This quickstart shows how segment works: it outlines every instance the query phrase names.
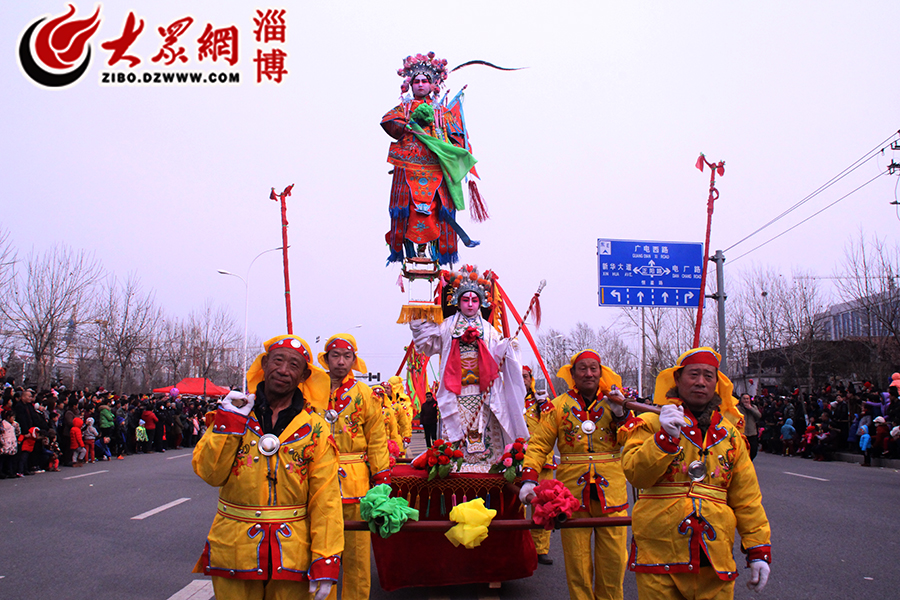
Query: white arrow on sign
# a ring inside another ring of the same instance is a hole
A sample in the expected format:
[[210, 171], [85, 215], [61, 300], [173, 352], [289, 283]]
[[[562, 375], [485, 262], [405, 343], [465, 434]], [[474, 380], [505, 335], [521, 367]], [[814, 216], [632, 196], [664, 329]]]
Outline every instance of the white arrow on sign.
[[642, 292], [638, 292], [637, 296], [638, 296], [640, 302], [643, 302], [644, 293]]
[[615, 297], [618, 302], [621, 302], [621, 293], [618, 291], [617, 290], [613, 290], [610, 295]]
[[663, 301], [666, 302], [667, 302], [668, 297], [668, 293], [667, 292], [663, 292], [662, 295]]
[[684, 301], [686, 303], [692, 298], [694, 297], [694, 294], [691, 292], [689, 292], [685, 294]]

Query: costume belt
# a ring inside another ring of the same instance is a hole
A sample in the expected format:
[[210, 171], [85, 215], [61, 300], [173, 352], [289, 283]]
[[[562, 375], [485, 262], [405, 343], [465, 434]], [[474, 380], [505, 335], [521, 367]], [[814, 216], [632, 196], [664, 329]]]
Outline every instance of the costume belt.
[[350, 464], [364, 462], [367, 460], [367, 453], [339, 453], [339, 460], [340, 464]]
[[727, 489], [698, 482], [668, 482], [640, 490], [639, 498], [655, 498], [659, 499], [674, 498], [695, 498], [723, 504], [727, 502]]
[[253, 506], [232, 504], [219, 498], [218, 505], [218, 514], [234, 520], [258, 523], [284, 523], [303, 520], [307, 517], [307, 505], [271, 506]]
[[618, 461], [620, 457], [620, 452], [599, 452], [597, 453], [570, 453], [562, 454], [560, 462], [564, 464], [586, 464]]

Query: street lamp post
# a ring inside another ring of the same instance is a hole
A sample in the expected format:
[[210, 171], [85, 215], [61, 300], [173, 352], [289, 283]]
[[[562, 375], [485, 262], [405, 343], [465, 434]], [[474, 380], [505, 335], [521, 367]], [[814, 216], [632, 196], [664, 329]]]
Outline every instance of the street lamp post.
[[226, 275], [235, 277], [241, 280], [245, 286], [245, 312], [243, 342], [243, 354], [242, 358], [244, 375], [243, 380], [243, 393], [247, 394], [247, 380], [246, 376], [247, 370], [248, 334], [249, 308], [249, 281], [251, 268], [258, 258], [267, 253], [282, 250], [283, 246], [263, 251], [253, 258], [248, 267], [245, 278], [236, 274], [220, 268], [217, 272], [222, 275]]

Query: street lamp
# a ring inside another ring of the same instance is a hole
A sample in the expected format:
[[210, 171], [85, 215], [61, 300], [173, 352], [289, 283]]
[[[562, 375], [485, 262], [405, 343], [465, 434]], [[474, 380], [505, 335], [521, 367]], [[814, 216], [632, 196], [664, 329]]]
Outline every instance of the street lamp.
[[218, 269], [217, 272], [222, 275], [232, 276], [241, 280], [245, 286], [245, 313], [243, 343], [243, 371], [244, 375], [243, 380], [243, 393], [247, 394], [247, 377], [246, 379], [247, 367], [248, 337], [249, 305], [249, 287], [250, 271], [256, 260], [266, 253], [278, 251], [283, 249], [283, 247], [279, 247], [263, 251], [253, 258], [248, 267], [245, 278], [223, 269]]

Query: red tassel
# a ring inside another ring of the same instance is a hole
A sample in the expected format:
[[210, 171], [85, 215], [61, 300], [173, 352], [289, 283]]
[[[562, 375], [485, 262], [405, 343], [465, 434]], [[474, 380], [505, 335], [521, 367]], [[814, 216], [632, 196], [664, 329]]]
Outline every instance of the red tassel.
[[470, 198], [470, 214], [474, 222], [483, 222], [489, 219], [489, 215], [485, 204], [477, 188], [476, 182], [471, 178], [468, 183]]
[[534, 299], [534, 303], [533, 310], [535, 327], [540, 329], [541, 323], [542, 313], [541, 309], [540, 300], [540, 296], [536, 295]]
[[695, 167], [702, 172], [704, 167], [705, 162], [705, 158], [702, 152], [700, 156], [697, 160], [695, 164]]

